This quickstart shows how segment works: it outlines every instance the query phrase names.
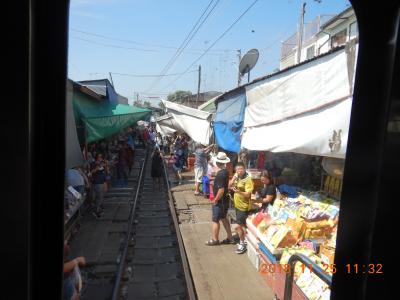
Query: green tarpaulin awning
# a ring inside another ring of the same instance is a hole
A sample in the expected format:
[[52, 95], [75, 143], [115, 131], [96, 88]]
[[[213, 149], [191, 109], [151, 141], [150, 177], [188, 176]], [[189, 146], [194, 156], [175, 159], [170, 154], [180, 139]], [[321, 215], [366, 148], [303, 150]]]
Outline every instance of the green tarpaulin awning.
[[150, 116], [152, 112], [151, 110], [123, 104], [113, 104], [106, 101], [101, 101], [101, 102], [93, 100], [88, 96], [82, 93], [74, 93], [73, 97], [73, 101], [75, 118], [83, 121], [86, 126], [86, 141], [89, 143], [111, 136], [119, 132], [125, 128], [136, 123], [137, 121], [146, 119]]

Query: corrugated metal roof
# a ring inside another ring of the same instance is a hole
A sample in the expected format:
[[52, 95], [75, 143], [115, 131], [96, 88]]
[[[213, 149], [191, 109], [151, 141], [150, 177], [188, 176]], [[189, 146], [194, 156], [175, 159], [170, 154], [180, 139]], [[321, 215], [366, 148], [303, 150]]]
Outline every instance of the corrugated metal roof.
[[105, 97], [107, 96], [107, 90], [106, 86], [90, 85], [84, 85], [84, 84], [82, 85], [89, 89], [98, 94]]
[[109, 84], [111, 85], [108, 79], [99, 79], [97, 80], [89, 80], [79, 81], [79, 85], [80, 84], [88, 88], [98, 94], [105, 97], [107, 96], [107, 84]]

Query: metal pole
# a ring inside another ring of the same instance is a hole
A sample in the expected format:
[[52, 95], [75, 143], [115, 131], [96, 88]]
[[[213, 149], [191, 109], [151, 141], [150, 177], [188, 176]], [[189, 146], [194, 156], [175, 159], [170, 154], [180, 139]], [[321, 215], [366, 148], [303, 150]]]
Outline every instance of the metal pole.
[[241, 82], [241, 76], [239, 67], [241, 60], [241, 50], [239, 50], [241, 49], [237, 50], [238, 54], [238, 82], [237, 86], [240, 86]]
[[297, 54], [297, 63], [300, 63], [301, 58], [302, 44], [303, 33], [304, 25], [304, 20], [305, 8], [306, 4], [305, 1], [302, 5], [300, 17], [300, 22], [298, 34]]
[[199, 65], [198, 74], [198, 88], [197, 93], [196, 104], [196, 108], [197, 108], [199, 100], [200, 92], [201, 76], [201, 65]]
[[111, 83], [114, 89], [114, 85], [111, 73], [110, 71], [109, 73], [111, 81]]

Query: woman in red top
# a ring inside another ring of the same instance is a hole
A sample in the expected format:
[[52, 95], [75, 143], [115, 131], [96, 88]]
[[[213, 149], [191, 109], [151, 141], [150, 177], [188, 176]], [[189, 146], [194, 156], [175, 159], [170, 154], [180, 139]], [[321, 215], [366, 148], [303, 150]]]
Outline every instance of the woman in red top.
[[258, 155], [257, 164], [257, 168], [260, 170], [264, 170], [265, 166], [265, 156], [266, 158], [265, 152], [259, 152]]

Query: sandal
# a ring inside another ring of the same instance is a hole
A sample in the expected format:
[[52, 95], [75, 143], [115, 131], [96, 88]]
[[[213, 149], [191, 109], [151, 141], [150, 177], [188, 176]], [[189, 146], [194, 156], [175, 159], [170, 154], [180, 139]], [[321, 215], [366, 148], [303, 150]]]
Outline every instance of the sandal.
[[210, 246], [212, 246], [219, 245], [219, 241], [217, 239], [216, 241], [211, 239], [205, 243], [205, 245]]
[[236, 244], [235, 240], [233, 238], [231, 239], [226, 238], [226, 239], [223, 240], [222, 239], [221, 244]]

